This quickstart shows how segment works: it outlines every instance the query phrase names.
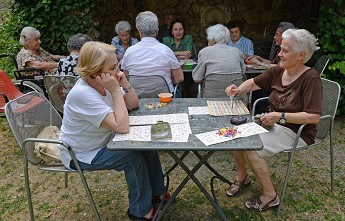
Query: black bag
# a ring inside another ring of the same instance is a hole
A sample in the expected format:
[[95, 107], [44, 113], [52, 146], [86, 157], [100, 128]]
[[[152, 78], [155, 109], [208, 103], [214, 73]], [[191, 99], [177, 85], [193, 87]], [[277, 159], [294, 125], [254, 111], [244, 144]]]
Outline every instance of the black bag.
[[235, 125], [239, 125], [245, 123], [247, 120], [247, 118], [243, 116], [234, 116], [230, 118], [230, 123]]

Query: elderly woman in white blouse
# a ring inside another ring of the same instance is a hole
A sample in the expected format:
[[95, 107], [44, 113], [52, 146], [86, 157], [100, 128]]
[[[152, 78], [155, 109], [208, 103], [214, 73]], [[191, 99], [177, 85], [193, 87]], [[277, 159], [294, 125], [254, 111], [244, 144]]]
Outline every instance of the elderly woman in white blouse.
[[227, 45], [226, 42], [230, 40], [230, 33], [228, 29], [224, 26], [220, 24], [215, 25], [210, 27], [206, 30], [208, 43], [208, 46], [200, 50], [198, 57], [198, 62], [197, 66], [193, 69], [192, 75], [194, 82], [198, 83], [202, 82], [204, 78], [208, 75], [212, 73], [226, 74], [239, 73], [244, 73], [246, 68], [242, 56], [243, 56], [242, 52], [238, 49]]

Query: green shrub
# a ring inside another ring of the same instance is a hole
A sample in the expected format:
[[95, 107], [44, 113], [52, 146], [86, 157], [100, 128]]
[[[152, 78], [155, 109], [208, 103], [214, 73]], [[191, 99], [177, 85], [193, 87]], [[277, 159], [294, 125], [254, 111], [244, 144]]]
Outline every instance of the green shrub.
[[[32, 1], [24, 0], [18, 0], [11, 4], [10, 11], [3, 16], [3, 23], [0, 27], [0, 53], [8, 53], [17, 54], [21, 48], [18, 42], [20, 33], [23, 27], [28, 26], [32, 26], [39, 30], [41, 34], [41, 47], [53, 54], [63, 54], [67, 55], [69, 53], [66, 46], [66, 42], [71, 35], [78, 33], [86, 33], [89, 28], [92, 21], [93, 11], [95, 5], [93, 0], [57, 0], [53, 1], [49, 0], [36, 0]], [[10, 73], [14, 68], [13, 62], [12, 61], [0, 59], [0, 68]]]
[[330, 2], [321, 6], [320, 9], [319, 24], [318, 22], [319, 29], [318, 36], [321, 48], [322, 54], [328, 54], [332, 59], [330, 62], [329, 68], [325, 72], [325, 77], [329, 79], [333, 80], [339, 83], [342, 88], [342, 92], [338, 109], [339, 114], [345, 114], [345, 4], [344, 0], [334, 0]]

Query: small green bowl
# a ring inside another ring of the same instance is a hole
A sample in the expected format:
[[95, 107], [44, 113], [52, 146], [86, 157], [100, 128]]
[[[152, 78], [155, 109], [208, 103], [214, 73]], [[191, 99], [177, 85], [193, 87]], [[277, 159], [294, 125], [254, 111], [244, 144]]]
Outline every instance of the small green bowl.
[[185, 69], [189, 69], [190, 70], [194, 68], [195, 66], [195, 64], [187, 63], [188, 64], [184, 64]]

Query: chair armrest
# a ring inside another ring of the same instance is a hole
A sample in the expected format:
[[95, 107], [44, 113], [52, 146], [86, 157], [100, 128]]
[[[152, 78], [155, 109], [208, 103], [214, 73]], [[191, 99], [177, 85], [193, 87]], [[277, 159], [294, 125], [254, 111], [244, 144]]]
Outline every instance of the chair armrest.
[[5, 102], [5, 103], [9, 102], [9, 100], [7, 96], [3, 93], [0, 93], [0, 95], [4, 98]]
[[[293, 146], [293, 150], [296, 149], [300, 136], [303, 130], [307, 124], [302, 124], [299, 128], [296, 134], [296, 136]], [[330, 115], [323, 115], [322, 117], [321, 115], [320, 121], [324, 119], [329, 119], [327, 120], [333, 121], [333, 117]], [[334, 126], [333, 125], [333, 124], [332, 122], [330, 127]], [[332, 129], [331, 127], [330, 130]]]
[[[44, 70], [37, 68], [31, 67], [27, 67], [29, 68], [26, 68], [14, 71], [14, 75], [17, 80], [30, 79], [36, 79], [35, 76], [44, 76], [46, 74]], [[24, 76], [23, 77], [22, 72], [36, 72], [37, 74], [32, 75], [28, 76]]]
[[202, 83], [200, 83], [202, 82], [198, 83], [198, 91], [197, 98], [202, 98]]
[[174, 87], [173, 97], [176, 98], [176, 94], [179, 86], [181, 85], [179, 84], [175, 84]]
[[61, 141], [62, 140], [46, 139], [32, 138], [28, 138], [24, 140], [22, 144], [22, 150], [25, 155], [26, 160], [27, 162], [27, 154], [25, 146], [28, 143], [36, 142], [47, 143], [52, 143], [59, 144], [61, 148], [62, 147], [63, 147], [67, 149], [71, 157], [74, 164], [79, 172], [83, 172], [82, 171], [80, 167], [79, 163], [76, 157], [75, 156], [74, 152], [73, 152], [71, 147], [67, 144]]
[[254, 117], [254, 112], [255, 114], [257, 104], [264, 101], [268, 100], [268, 97], [264, 97], [257, 99], [254, 103], [252, 109], [252, 117]]

